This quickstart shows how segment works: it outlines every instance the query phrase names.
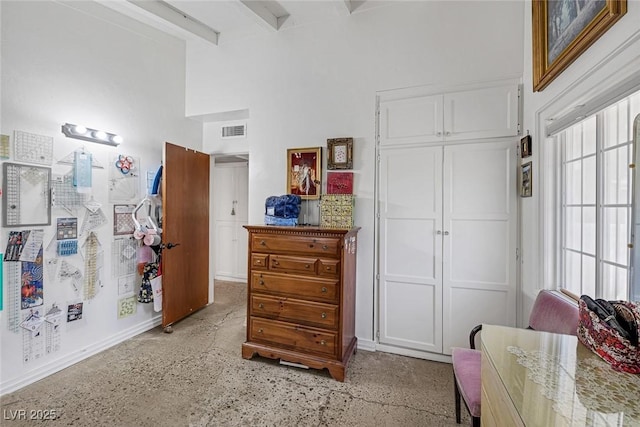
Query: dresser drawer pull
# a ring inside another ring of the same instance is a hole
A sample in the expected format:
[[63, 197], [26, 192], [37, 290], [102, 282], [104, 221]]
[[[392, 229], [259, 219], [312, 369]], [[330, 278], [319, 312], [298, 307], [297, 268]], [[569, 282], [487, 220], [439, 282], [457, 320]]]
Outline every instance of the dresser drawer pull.
[[261, 260], [257, 260], [254, 262], [258, 265], [262, 264]]
[[263, 329], [262, 328], [258, 329], [257, 333], [258, 332], [259, 333], [263, 333]]
[[261, 240], [260, 245], [262, 246], [266, 246], [266, 242], [263, 240]]
[[273, 260], [273, 265], [279, 265], [279, 262], [277, 260]]
[[314, 244], [309, 244], [309, 248], [314, 248]]
[[322, 287], [321, 290], [322, 293], [326, 293], [327, 292], [327, 288], [326, 287]]
[[327, 245], [323, 245], [322, 248], [322, 249], [326, 251], [328, 248], [328, 246]]
[[260, 285], [264, 286], [264, 282], [265, 283], [262, 279], [260, 279], [259, 284]]
[[330, 265], [329, 267], [328, 265], [326, 268], [327, 271], [330, 271], [331, 269]]
[[321, 315], [321, 318], [324, 319], [328, 316], [327, 315], [324, 311]]
[[261, 309], [265, 308], [264, 307], [264, 304], [262, 303], [261, 303], [257, 306]]
[[326, 345], [326, 341], [325, 340], [321, 340], [320, 343], [323, 347], [324, 346]]
[[305, 268], [308, 269], [310, 268], [310, 265], [309, 264], [305, 264]]

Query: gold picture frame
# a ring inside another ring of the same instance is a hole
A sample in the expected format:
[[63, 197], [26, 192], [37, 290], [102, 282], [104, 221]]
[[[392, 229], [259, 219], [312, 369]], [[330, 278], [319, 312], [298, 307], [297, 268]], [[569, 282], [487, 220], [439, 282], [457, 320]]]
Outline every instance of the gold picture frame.
[[327, 140], [327, 169], [331, 170], [344, 169], [353, 169], [353, 138], [335, 138]]
[[299, 195], [302, 199], [307, 200], [319, 199], [321, 194], [322, 160], [321, 155], [322, 147], [314, 147], [312, 148], [295, 148], [287, 150], [287, 194]]
[[545, 0], [532, 0], [533, 79], [533, 92], [541, 91], [627, 12], [627, 0], [595, 0], [583, 3], [582, 9], [578, 9], [580, 2], [565, 2]]

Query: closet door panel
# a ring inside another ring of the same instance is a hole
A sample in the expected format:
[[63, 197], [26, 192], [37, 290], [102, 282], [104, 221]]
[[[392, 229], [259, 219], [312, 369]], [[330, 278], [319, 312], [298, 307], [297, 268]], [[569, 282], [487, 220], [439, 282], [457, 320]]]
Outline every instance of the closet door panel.
[[235, 242], [236, 230], [236, 224], [232, 221], [216, 221], [216, 236], [215, 259], [215, 267], [216, 277], [221, 279], [234, 276], [237, 271], [237, 260], [236, 253], [237, 246]]
[[419, 96], [405, 99], [380, 102], [380, 146], [387, 146], [401, 144], [440, 141], [442, 137], [442, 129], [443, 99], [442, 95]]
[[518, 85], [513, 82], [491, 87], [448, 93], [444, 95], [444, 135], [447, 140], [467, 140], [508, 136], [516, 136], [518, 132]]
[[381, 205], [380, 232], [380, 343], [440, 353], [442, 346], [442, 314], [441, 307], [442, 289], [441, 284], [442, 264], [441, 227], [442, 192], [441, 188], [442, 166], [442, 147], [414, 147], [385, 150], [381, 151], [379, 192]]
[[[515, 326], [517, 197], [516, 186], [516, 141], [504, 142], [493, 142], [446, 147], [444, 154], [443, 219], [445, 234], [443, 238], [443, 351], [448, 355], [452, 346], [468, 346], [468, 330], [479, 323], [492, 323], [510, 326]], [[471, 310], [469, 304], [475, 304]]]

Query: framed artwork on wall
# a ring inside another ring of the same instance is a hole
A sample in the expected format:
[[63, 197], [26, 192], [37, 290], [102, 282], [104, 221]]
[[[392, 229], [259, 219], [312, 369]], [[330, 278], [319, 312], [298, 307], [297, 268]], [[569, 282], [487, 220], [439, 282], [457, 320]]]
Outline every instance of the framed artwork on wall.
[[541, 91], [627, 12], [627, 0], [598, 0], [584, 1], [532, 0], [533, 75], [533, 92]]
[[523, 158], [530, 157], [532, 154], [532, 148], [531, 143], [532, 145], [532, 139], [530, 135], [527, 135], [521, 139], [520, 144], [520, 149], [521, 157]]
[[344, 169], [352, 169], [353, 165], [352, 155], [353, 149], [353, 138], [336, 138], [327, 140], [327, 167], [329, 170]]
[[299, 195], [304, 200], [319, 199], [321, 192], [321, 178], [322, 174], [321, 169], [321, 147], [315, 147], [313, 148], [296, 148], [287, 150], [287, 194]]
[[532, 197], [532, 188], [533, 184], [532, 169], [532, 162], [528, 162], [521, 165], [520, 168], [520, 197]]

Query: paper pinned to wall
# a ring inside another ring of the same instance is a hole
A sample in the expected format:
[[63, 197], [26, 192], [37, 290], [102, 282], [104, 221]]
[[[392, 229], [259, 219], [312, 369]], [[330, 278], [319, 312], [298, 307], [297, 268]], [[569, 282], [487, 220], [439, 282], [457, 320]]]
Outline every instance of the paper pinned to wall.
[[78, 193], [85, 194], [90, 194], [92, 190], [92, 154], [84, 151], [76, 151], [74, 155], [73, 183]]
[[132, 202], [138, 200], [139, 186], [139, 167], [140, 163], [138, 159], [132, 156], [123, 154], [115, 156], [108, 168], [109, 170], [109, 203], [128, 202]]

